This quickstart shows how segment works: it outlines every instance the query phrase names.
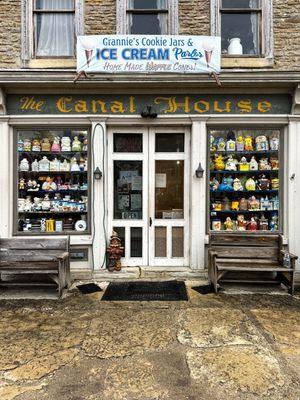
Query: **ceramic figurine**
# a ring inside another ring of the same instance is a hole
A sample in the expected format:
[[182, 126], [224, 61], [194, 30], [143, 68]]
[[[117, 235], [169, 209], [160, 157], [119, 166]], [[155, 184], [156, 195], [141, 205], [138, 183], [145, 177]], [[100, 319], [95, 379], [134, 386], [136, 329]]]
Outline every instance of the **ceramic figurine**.
[[61, 163], [60, 164], [60, 171], [70, 171], [70, 164], [66, 159]]
[[23, 198], [18, 198], [18, 211], [20, 212], [24, 212], [25, 204], [25, 199]]
[[244, 142], [245, 142], [244, 145], [244, 150], [247, 151], [253, 151], [253, 139], [249, 135], [245, 137]]
[[272, 231], [278, 231], [278, 216], [274, 214], [271, 219], [270, 223], [269, 224], [269, 229]]
[[258, 164], [254, 156], [252, 156], [250, 161], [249, 163], [249, 167], [250, 171], [254, 171], [258, 170]]
[[226, 145], [225, 140], [222, 138], [218, 138], [217, 141], [217, 150], [220, 151], [225, 151]]
[[242, 135], [238, 135], [236, 143], [236, 150], [239, 151], [244, 151], [244, 139]]
[[270, 181], [269, 180], [265, 175], [261, 175], [258, 180], [258, 185], [257, 185], [259, 190], [269, 190], [270, 185]]
[[31, 151], [32, 145], [31, 147], [31, 142], [29, 138], [25, 138], [27, 139], [24, 139], [23, 148], [24, 151], [29, 152]]
[[260, 209], [266, 211], [268, 211], [272, 206], [270, 201], [269, 200], [268, 196], [267, 195], [264, 199], [263, 196], [260, 201]]
[[32, 151], [35, 152], [40, 152], [41, 150], [41, 144], [39, 139], [37, 138], [35, 139], [33, 139], [32, 146]]
[[247, 202], [246, 198], [242, 197], [239, 202], [239, 210], [243, 211], [247, 211], [248, 209], [248, 200]]
[[70, 163], [70, 170], [74, 172], [76, 171], [80, 171], [80, 168], [77, 162], [77, 159], [74, 157], [72, 157]]
[[[217, 150], [215, 143], [215, 139], [213, 135], [210, 135], [210, 152], [213, 153]], [[87, 138], [85, 138], [83, 142], [83, 151], [87, 151]]]
[[33, 205], [34, 211], [41, 211], [42, 209], [42, 203], [41, 205], [42, 199], [38, 197], [34, 197], [34, 201]]
[[230, 200], [226, 197], [225, 196], [222, 202], [222, 210], [226, 211], [230, 211], [231, 209], [231, 204]]
[[226, 151], [235, 151], [236, 149], [236, 144], [234, 140], [230, 139], [226, 142]]
[[80, 172], [81, 171], [85, 171], [86, 169], [86, 160], [82, 158], [80, 158], [79, 165]]
[[24, 211], [27, 212], [31, 212], [33, 207], [33, 202], [32, 204], [31, 196], [26, 196], [24, 207]]
[[20, 171], [29, 171], [29, 163], [27, 159], [25, 158], [23, 158], [20, 163], [19, 168]]
[[50, 171], [59, 171], [60, 169], [60, 161], [56, 158], [53, 159], [55, 160], [50, 161]]
[[225, 166], [224, 162], [223, 157], [222, 155], [215, 155], [214, 164], [215, 171], [216, 170], [224, 170]]
[[275, 178], [271, 179], [271, 186], [272, 190], [276, 190], [279, 189], [279, 180], [278, 178]]
[[44, 157], [38, 162], [39, 166], [39, 171], [45, 172], [43, 171], [49, 171], [50, 169], [50, 162], [46, 156], [42, 156]]
[[62, 232], [63, 230], [63, 221], [59, 220], [55, 221], [55, 231], [58, 232]]
[[60, 142], [60, 137], [56, 136], [58, 137], [55, 137], [53, 143], [51, 147], [51, 151], [54, 152], [59, 152], [61, 151]]
[[[87, 137], [83, 140], [83, 144], [82, 149], [84, 151], [88, 151], [88, 138]], [[213, 151], [217, 151], [215, 150], [213, 150]], [[212, 148], [211, 150], [212, 152]]]
[[256, 146], [256, 150], [259, 151], [265, 151], [269, 150], [269, 146], [267, 138], [265, 135], [259, 135], [261, 136], [257, 136], [255, 140]]
[[244, 215], [238, 215], [237, 218], [237, 230], [241, 231], [245, 231], [246, 229], [246, 224], [247, 224], [244, 218]]
[[250, 177], [250, 179], [249, 177], [245, 183], [245, 189], [249, 191], [255, 191], [256, 189], [256, 183], [254, 179], [252, 178], [254, 177]]
[[279, 208], [279, 200], [278, 196], [276, 196], [271, 200], [272, 204], [272, 209], [274, 210], [278, 210]]
[[212, 230], [215, 231], [220, 231], [221, 229], [221, 220], [219, 219], [214, 219], [216, 220], [212, 220]]
[[274, 151], [278, 151], [279, 149], [279, 138], [277, 133], [274, 133], [271, 137], [269, 141], [270, 141], [270, 150]]
[[82, 145], [80, 141], [77, 136], [75, 136], [73, 141], [72, 144], [72, 151], [77, 152], [81, 151], [82, 147]]
[[47, 231], [46, 230], [46, 218], [42, 218], [40, 221], [40, 230], [43, 232]]
[[268, 221], [263, 214], [259, 220], [259, 230], [268, 230]]
[[61, 143], [61, 151], [66, 152], [72, 151], [71, 150], [71, 139], [69, 137], [65, 136], [63, 138], [62, 136]]
[[39, 165], [37, 159], [36, 159], [32, 162], [31, 166], [31, 170], [36, 172], [39, 171]]
[[255, 211], [260, 209], [260, 204], [259, 200], [257, 200], [255, 196], [251, 196], [248, 201], [248, 208], [249, 210], [253, 210]]
[[278, 170], [279, 168], [279, 161], [277, 157], [270, 157], [270, 162], [272, 170]]
[[232, 191], [233, 189], [232, 185], [228, 183], [228, 179], [225, 177], [223, 177], [222, 182], [219, 184], [218, 191]]
[[212, 203], [212, 209], [215, 211], [222, 211], [222, 203], [219, 201], [214, 201], [216, 202]]
[[218, 180], [214, 177], [210, 182], [210, 190], [213, 191], [217, 191], [219, 186], [219, 184]]
[[239, 200], [232, 200], [231, 206], [231, 210], [234, 211], [239, 211]]
[[229, 45], [227, 49], [228, 56], [229, 55], [236, 55], [234, 56], [242, 55], [243, 53], [243, 47], [241, 43], [241, 39], [238, 37], [234, 37], [236, 38], [231, 38], [229, 41]]
[[247, 230], [254, 231], [258, 230], [257, 229], [257, 223], [254, 217], [251, 217], [251, 219], [247, 226]]
[[87, 183], [83, 183], [80, 187], [80, 190], [88, 190], [88, 184]]
[[225, 166], [225, 170], [234, 171], [238, 170], [237, 169], [237, 167], [235, 162], [232, 156], [230, 155], [227, 160]]
[[233, 191], [233, 182], [234, 180], [230, 174], [228, 177], [227, 175], [227, 183], [228, 189], [229, 191]]
[[227, 217], [224, 223], [225, 229], [228, 231], [232, 231], [233, 229], [233, 223], [230, 217]]
[[18, 151], [21, 152], [24, 150], [24, 142], [22, 138], [19, 138], [18, 141]]
[[239, 178], [235, 178], [233, 182], [233, 190], [236, 191], [243, 191], [244, 189]]
[[24, 178], [20, 178], [19, 181], [19, 190], [25, 190], [25, 179]]
[[49, 138], [45, 138], [41, 140], [41, 148], [43, 152], [49, 152], [51, 148], [51, 146]]
[[48, 176], [42, 186], [42, 190], [49, 191], [56, 191], [57, 189], [57, 184], [53, 181], [53, 177], [50, 177]]
[[259, 170], [270, 170], [271, 168], [271, 167], [268, 162], [268, 159], [264, 157], [259, 160]]
[[239, 163], [239, 170], [242, 171], [249, 171], [249, 164], [246, 159], [245, 157], [242, 157]]
[[32, 227], [32, 223], [31, 223], [30, 219], [25, 219], [25, 222], [23, 226], [23, 231], [31, 231]]
[[47, 194], [46, 193], [44, 199], [42, 199], [41, 204], [42, 210], [45, 211], [49, 211], [51, 208], [51, 202], [49, 198], [49, 195]]
[[[40, 187], [40, 186], [37, 182], [36, 180], [32, 180], [32, 181], [28, 181], [27, 188], [28, 186], [28, 191], [34, 192], [39, 191]], [[30, 182], [30, 186], [29, 183]]]
[[46, 232], [54, 232], [55, 226], [55, 220], [51, 218], [49, 219], [47, 219], [46, 222]]

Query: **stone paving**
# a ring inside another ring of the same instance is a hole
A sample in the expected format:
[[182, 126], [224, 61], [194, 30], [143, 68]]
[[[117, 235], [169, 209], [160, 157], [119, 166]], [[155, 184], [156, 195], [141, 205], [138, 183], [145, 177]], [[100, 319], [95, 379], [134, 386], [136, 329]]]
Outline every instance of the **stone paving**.
[[100, 302], [103, 291], [86, 296], [74, 290], [67, 298], [59, 301], [43, 300], [1, 300], [0, 307], [0, 400], [165, 400], [278, 399], [295, 400], [300, 399], [300, 299], [299, 291], [293, 298], [287, 295], [229, 295], [225, 293], [201, 295], [189, 287], [189, 302]]

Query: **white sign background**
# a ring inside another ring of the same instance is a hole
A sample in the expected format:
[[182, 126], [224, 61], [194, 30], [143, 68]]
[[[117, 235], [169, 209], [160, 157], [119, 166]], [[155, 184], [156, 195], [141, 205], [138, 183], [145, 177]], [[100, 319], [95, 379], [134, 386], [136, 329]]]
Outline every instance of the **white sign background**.
[[89, 36], [78, 36], [77, 41], [77, 71], [109, 73], [207, 73], [220, 71], [221, 51], [221, 41], [220, 37], [208, 36], [189, 36], [149, 35], [91, 35]]

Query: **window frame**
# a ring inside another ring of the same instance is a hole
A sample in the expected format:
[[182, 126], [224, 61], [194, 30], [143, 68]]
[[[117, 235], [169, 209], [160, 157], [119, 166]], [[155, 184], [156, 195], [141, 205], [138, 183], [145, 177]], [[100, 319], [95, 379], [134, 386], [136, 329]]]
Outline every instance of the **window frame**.
[[[40, 10], [36, 11], [34, 7], [35, 0], [22, 0], [21, 7], [22, 7], [21, 14], [22, 25], [21, 30], [21, 57], [23, 65], [25, 65], [31, 60], [74, 60], [76, 57], [76, 37], [79, 35], [83, 35], [84, 31], [84, 0], [74, 0], [74, 10], [66, 10], [71, 12], [74, 13], [75, 47], [73, 56], [36, 56], [35, 49], [35, 34], [34, 30], [35, 26], [34, 21], [34, 15], [38, 13], [42, 13], [46, 11]], [[61, 10], [56, 11], [59, 12], [66, 12]], [[52, 12], [56, 12], [55, 10], [51, 10]]]
[[129, 17], [130, 13], [142, 13], [146, 14], [147, 13], [151, 14], [158, 13], [167, 13], [167, 20], [168, 18], [167, 27], [167, 35], [177, 35], [179, 30], [178, 13], [178, 0], [167, 0], [167, 9], [160, 10], [158, 9], [138, 9], [134, 10], [129, 8], [129, 4], [127, 0], [117, 0], [117, 19], [116, 33], [122, 35], [129, 34]]
[[[273, 0], [261, 0], [261, 9], [260, 38], [260, 54], [256, 55], [246, 54], [236, 56], [232, 55], [222, 54], [222, 58], [230, 59], [231, 58], [245, 59], [247, 58], [256, 59], [254, 58], [272, 60], [273, 58], [274, 43], [273, 42]], [[222, 6], [222, 0], [211, 0], [211, 35], [216, 36], [221, 36], [221, 15], [224, 10], [221, 6]], [[226, 12], [231, 12], [229, 11], [235, 8], [230, 9], [226, 9]], [[244, 9], [241, 9], [241, 13]]]

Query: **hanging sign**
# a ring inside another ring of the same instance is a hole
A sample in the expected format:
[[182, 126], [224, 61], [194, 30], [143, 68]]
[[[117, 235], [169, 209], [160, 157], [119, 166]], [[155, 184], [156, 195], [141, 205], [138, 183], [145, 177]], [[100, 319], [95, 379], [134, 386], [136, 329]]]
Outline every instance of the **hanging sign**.
[[141, 35], [91, 35], [89, 36], [78, 36], [77, 43], [77, 71], [109, 73], [208, 73], [220, 71], [221, 53], [221, 41], [220, 37], [208, 36], [199, 36]]

